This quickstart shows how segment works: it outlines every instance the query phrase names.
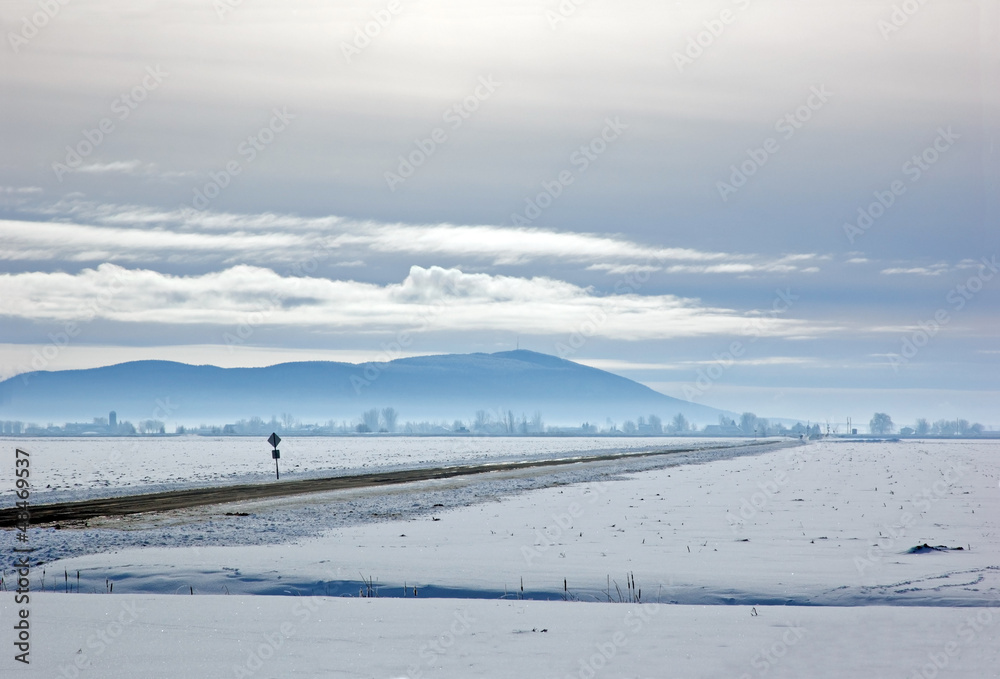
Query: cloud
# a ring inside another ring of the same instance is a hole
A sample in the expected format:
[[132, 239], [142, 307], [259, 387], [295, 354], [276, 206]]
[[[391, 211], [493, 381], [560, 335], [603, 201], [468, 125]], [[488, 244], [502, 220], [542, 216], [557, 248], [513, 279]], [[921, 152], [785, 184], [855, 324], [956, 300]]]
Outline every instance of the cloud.
[[936, 276], [944, 274], [949, 271], [948, 265], [944, 263], [937, 263], [927, 267], [923, 266], [887, 268], [879, 272], [884, 275], [909, 275]]
[[813, 262], [822, 259], [818, 254], [803, 254], [784, 255], [775, 259], [754, 258], [750, 261], [733, 261], [711, 264], [681, 264], [669, 266], [664, 270], [668, 273], [679, 274], [737, 274], [741, 275], [769, 273], [774, 274], [807, 273], [815, 273], [821, 270], [815, 266], [800, 266], [805, 262]]
[[597, 263], [587, 267], [588, 270], [597, 271], [604, 271], [610, 275], [620, 275], [640, 273], [649, 273], [661, 271], [662, 267], [653, 265], [633, 264], [621, 264]]
[[157, 177], [161, 179], [176, 179], [197, 176], [196, 172], [186, 171], [160, 170], [158, 164], [137, 160], [115, 161], [103, 163], [96, 162], [87, 164], [74, 168], [70, 168], [70, 171], [87, 174], [122, 174], [134, 176]]
[[[708, 365], [717, 365], [719, 360], [682, 360], [671, 363], [660, 363], [640, 362], [617, 359], [591, 359], [583, 358], [574, 360], [579, 363], [592, 367], [612, 372], [631, 371], [665, 371], [690, 370], [693, 366]], [[772, 356], [762, 358], [728, 359], [727, 364], [750, 366], [796, 365], [809, 365], [816, 367], [819, 363], [818, 359], [807, 357]]]
[[582, 233], [535, 228], [488, 225], [414, 224], [351, 220], [335, 216], [314, 218], [270, 213], [252, 214], [201, 212], [191, 209], [166, 210], [132, 205], [100, 204], [73, 199], [35, 208], [34, 213], [50, 218], [50, 222], [0, 221], [0, 237], [6, 246], [0, 258], [11, 260], [144, 263], [183, 262], [266, 265], [302, 263], [320, 257], [345, 262], [361, 261], [373, 254], [480, 260], [499, 265], [521, 265], [540, 261], [588, 264], [588, 268], [614, 275], [658, 271], [701, 274], [782, 274], [819, 271], [815, 263], [823, 258], [811, 253], [770, 256], [654, 246], [614, 234]]
[[[74, 171], [82, 173], [102, 174], [103, 173], [114, 173], [135, 174], [144, 169], [143, 162], [136, 160], [130, 161], [116, 161], [105, 163], [92, 163], [79, 166]], [[146, 166], [146, 170], [152, 166]]]
[[596, 295], [591, 289], [544, 277], [527, 278], [463, 272], [457, 269], [412, 267], [404, 281], [383, 285], [346, 280], [281, 276], [270, 269], [242, 265], [198, 276], [174, 276], [143, 269], [127, 269], [111, 263], [74, 274], [33, 272], [0, 275], [0, 315], [34, 321], [83, 322], [100, 319], [123, 323], [225, 326], [292, 326], [338, 333], [424, 331], [460, 332], [489, 330], [564, 337], [575, 330], [590, 336], [629, 341], [715, 335], [815, 336], [828, 330], [813, 323], [741, 313], [730, 309], [707, 307], [695, 299], [666, 295]]

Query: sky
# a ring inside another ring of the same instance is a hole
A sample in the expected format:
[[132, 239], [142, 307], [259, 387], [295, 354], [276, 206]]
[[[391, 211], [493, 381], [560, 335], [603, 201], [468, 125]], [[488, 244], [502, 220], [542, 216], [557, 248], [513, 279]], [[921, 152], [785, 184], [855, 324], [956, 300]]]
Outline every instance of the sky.
[[995, 2], [804, 0], [681, 2], [384, 0], [337, 2], [227, 0], [15, 1], [0, 6], [0, 379], [31, 370], [62, 370], [151, 358], [247, 367], [299, 360], [383, 361], [413, 355], [532, 349], [615, 372], [672, 396], [738, 412], [832, 423], [865, 423], [879, 410], [899, 423], [961, 417], [1000, 428], [1000, 154], [1000, 9]]

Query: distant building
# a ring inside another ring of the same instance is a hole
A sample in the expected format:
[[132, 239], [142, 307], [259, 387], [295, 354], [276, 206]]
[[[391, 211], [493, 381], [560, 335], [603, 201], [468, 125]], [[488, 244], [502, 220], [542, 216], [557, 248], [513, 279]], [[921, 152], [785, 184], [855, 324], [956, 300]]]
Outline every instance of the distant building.
[[117, 421], [117, 416], [116, 411], [110, 411], [108, 420], [109, 430], [114, 431], [117, 429], [118, 422]]

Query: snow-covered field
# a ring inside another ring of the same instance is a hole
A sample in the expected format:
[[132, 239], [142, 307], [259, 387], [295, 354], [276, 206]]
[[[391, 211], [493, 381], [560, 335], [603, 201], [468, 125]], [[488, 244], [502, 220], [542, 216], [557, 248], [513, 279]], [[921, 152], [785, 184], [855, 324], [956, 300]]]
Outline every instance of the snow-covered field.
[[[404, 677], [868, 677], [1000, 677], [1000, 446], [993, 441], [870, 443], [828, 441], [752, 454], [697, 453], [655, 460], [579, 465], [548, 475], [533, 471], [257, 502], [98, 522], [85, 530], [33, 529], [32, 542], [44, 557], [70, 556], [44, 565], [47, 590], [65, 589], [64, 572], [88, 595], [45, 594], [32, 596], [33, 663], [26, 675], [115, 677], [336, 676]], [[3, 594], [3, 621], [12, 621], [12, 595]], [[0, 643], [11, 649], [12, 625], [3, 624]], [[0, 661], [4, 674], [17, 666], [9, 651]], [[367, 581], [380, 598], [358, 599]], [[910, 550], [924, 544], [949, 548]]]
[[[35, 502], [51, 502], [224, 484], [268, 482], [274, 478], [274, 466], [265, 437], [205, 437], [188, 436], [157, 438], [0, 438], [0, 450], [12, 452], [17, 446], [31, 452], [38, 485], [34, 492]], [[280, 443], [282, 478], [289, 479], [371, 471], [371, 467], [392, 468], [453, 463], [546, 458], [581, 453], [703, 447], [723, 443], [727, 439], [672, 438], [440, 437], [373, 436], [369, 437], [286, 437]], [[0, 469], [0, 478], [7, 479], [9, 469]]]

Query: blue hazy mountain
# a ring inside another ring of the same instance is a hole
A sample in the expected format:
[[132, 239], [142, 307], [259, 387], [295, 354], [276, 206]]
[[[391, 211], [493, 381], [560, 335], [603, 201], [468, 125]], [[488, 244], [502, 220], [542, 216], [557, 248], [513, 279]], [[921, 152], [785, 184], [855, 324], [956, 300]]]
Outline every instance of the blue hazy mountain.
[[368, 408], [394, 407], [402, 421], [472, 419], [478, 410], [532, 414], [540, 410], [546, 423], [576, 425], [586, 421], [603, 425], [607, 417], [618, 422], [654, 414], [666, 421], [679, 412], [695, 423], [715, 423], [722, 411], [667, 396], [627, 378], [545, 354], [520, 350], [488, 354], [443, 355], [405, 358], [383, 363], [294, 362], [259, 368], [227, 368], [162, 361], [140, 361], [84, 370], [28, 372], [0, 383], [0, 420], [19, 420], [59, 424], [66, 421], [88, 421], [115, 409], [120, 419], [197, 423], [223, 423], [256, 416], [266, 419], [286, 412], [307, 423], [357, 419]]

